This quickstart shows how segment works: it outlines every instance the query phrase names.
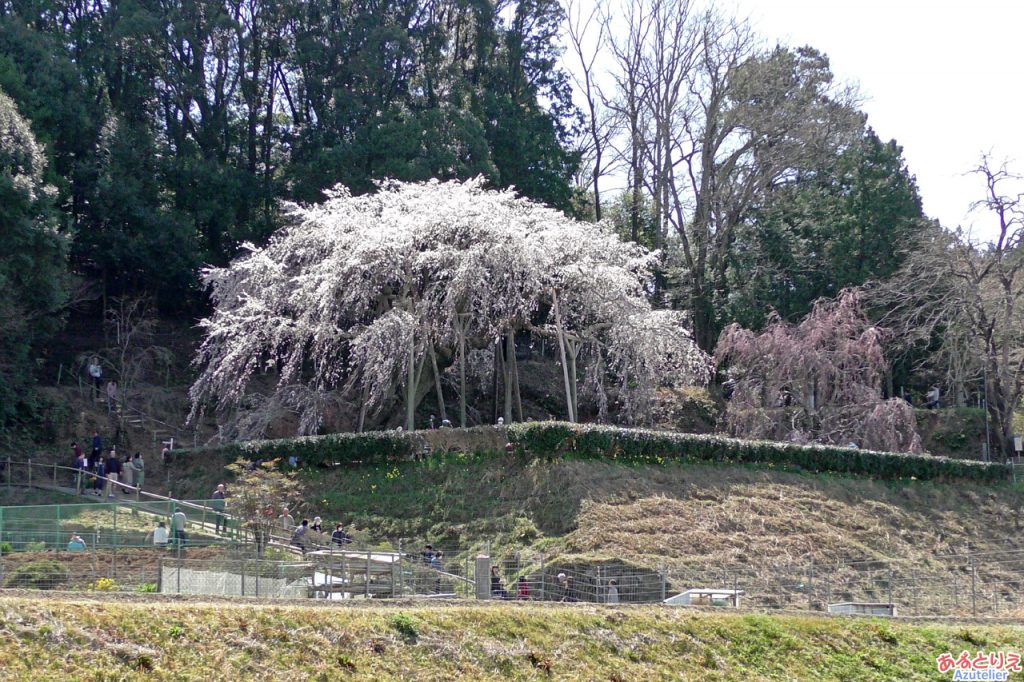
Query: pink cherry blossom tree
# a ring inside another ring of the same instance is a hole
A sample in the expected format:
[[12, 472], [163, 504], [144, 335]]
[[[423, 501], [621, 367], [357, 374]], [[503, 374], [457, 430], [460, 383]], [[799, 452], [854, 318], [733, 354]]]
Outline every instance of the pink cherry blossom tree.
[[716, 360], [727, 368], [732, 391], [726, 413], [729, 432], [741, 437], [848, 445], [877, 450], [919, 452], [921, 446], [912, 409], [903, 399], [883, 399], [882, 382], [887, 367], [882, 348], [885, 331], [871, 324], [863, 312], [858, 290], [844, 290], [835, 300], [818, 300], [810, 314], [796, 326], [777, 319], [758, 334], [733, 324], [723, 331], [716, 349]]

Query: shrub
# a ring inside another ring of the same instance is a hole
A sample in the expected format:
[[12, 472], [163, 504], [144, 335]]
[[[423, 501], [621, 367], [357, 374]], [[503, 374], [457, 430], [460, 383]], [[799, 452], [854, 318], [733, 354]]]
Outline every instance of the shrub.
[[55, 589], [68, 581], [68, 570], [61, 564], [52, 560], [39, 560], [23, 564], [10, 573], [4, 583], [6, 588]]
[[158, 593], [158, 587], [156, 583], [143, 583], [138, 585], [135, 592], [144, 593]]
[[392, 627], [401, 635], [407, 639], [415, 641], [418, 636], [418, 629], [415, 622], [410, 616], [401, 613], [392, 617], [389, 622]]
[[93, 583], [89, 585], [88, 589], [91, 591], [98, 591], [111, 592], [119, 590], [117, 583], [112, 578], [99, 578]]
[[828, 472], [869, 476], [881, 479], [923, 479], [966, 480], [988, 483], [1006, 481], [1012, 476], [1006, 466], [925, 455], [881, 452], [831, 446], [806, 445], [761, 441], [749, 441], [717, 436], [665, 432], [594, 425], [583, 425], [551, 422], [513, 424], [508, 428], [509, 437], [519, 450], [542, 456], [565, 455], [580, 458], [606, 459], [635, 463], [660, 464], [668, 460], [679, 460], [794, 467], [813, 472]]
[[13, 550], [12, 544], [8, 542], [0, 543], [0, 556], [5, 555], [11, 554]]

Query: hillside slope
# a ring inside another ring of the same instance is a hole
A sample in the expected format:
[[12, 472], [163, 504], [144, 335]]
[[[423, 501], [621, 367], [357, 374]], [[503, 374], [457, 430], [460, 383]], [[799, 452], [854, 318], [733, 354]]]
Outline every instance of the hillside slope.
[[[300, 514], [351, 524], [365, 540], [408, 538], [457, 548], [484, 540], [521, 548], [540, 543], [548, 550], [621, 558], [642, 562], [748, 564], [776, 561], [831, 562], [881, 558], [926, 559], [937, 554], [1024, 549], [1020, 533], [1024, 493], [1010, 485], [993, 486], [916, 481], [884, 482], [852, 477], [792, 473], [763, 468], [666, 462], [661, 467], [597, 461], [526, 459], [517, 456], [447, 454], [416, 461], [330, 469], [303, 469], [298, 473], [307, 493]], [[224, 478], [219, 465], [198, 459], [177, 463], [172, 473], [176, 493], [186, 497], [202, 497]]]

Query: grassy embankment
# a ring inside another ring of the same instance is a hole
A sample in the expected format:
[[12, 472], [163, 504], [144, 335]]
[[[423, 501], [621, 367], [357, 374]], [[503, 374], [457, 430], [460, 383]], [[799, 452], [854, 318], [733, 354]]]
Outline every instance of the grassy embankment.
[[[754, 563], [768, 560], [824, 562], [868, 558], [920, 559], [952, 552], [1024, 548], [1020, 535], [1022, 493], [1011, 485], [874, 480], [851, 476], [799, 473], [747, 466], [667, 462], [661, 465], [633, 465], [607, 461], [533, 458], [515, 456], [447, 454], [421, 460], [329, 469], [303, 469], [298, 473], [307, 493], [301, 514], [350, 523], [362, 540], [407, 538], [452, 547], [487, 540], [500, 547], [545, 549], [556, 553], [617, 557], [644, 563]], [[219, 462], [196, 459], [175, 469], [175, 486], [186, 495], [197, 495], [224, 479]]]
[[482, 680], [533, 679], [612, 680], [696, 679], [715, 680], [917, 680], [950, 679], [935, 672], [935, 657], [944, 651], [1024, 650], [1024, 628], [1013, 626], [950, 625], [839, 618], [728, 614], [666, 609], [537, 606], [531, 605], [477, 606], [306, 607], [253, 604], [100, 599], [93, 601], [67, 597], [45, 600], [6, 596], [0, 599], [0, 668], [7, 680], [126, 679], [172, 679], [323, 680], [346, 679]]

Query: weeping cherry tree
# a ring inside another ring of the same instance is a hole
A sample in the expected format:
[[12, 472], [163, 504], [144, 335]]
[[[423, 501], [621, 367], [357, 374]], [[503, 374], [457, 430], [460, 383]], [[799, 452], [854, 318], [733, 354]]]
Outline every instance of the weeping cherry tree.
[[416, 406], [433, 389], [444, 417], [446, 410], [441, 376], [450, 367], [458, 367], [459, 423], [466, 426], [466, 362], [471, 350], [493, 347], [505, 377], [505, 418], [522, 417], [514, 336], [521, 331], [558, 341], [569, 420], [578, 419], [577, 363], [585, 352], [589, 382], [602, 397], [606, 386], [613, 386], [629, 420], [642, 420], [657, 386], [706, 384], [710, 373], [710, 359], [695, 346], [682, 313], [652, 310], [647, 297], [656, 255], [618, 238], [606, 226], [583, 223], [506, 191], [485, 190], [481, 179], [466, 182], [382, 183], [375, 194], [355, 196], [338, 186], [320, 206], [288, 205], [289, 224], [261, 248], [247, 244], [245, 254], [227, 267], [206, 269], [203, 276], [212, 293], [214, 313], [201, 323], [207, 334], [195, 361], [202, 371], [192, 388], [193, 418], [210, 404], [225, 412], [244, 404], [253, 376], [265, 370], [276, 373], [275, 399], [299, 415], [299, 432], [312, 433], [319, 429], [328, 395], [342, 393], [359, 409], [359, 426], [395, 399], [404, 402], [406, 428], [414, 428]]

